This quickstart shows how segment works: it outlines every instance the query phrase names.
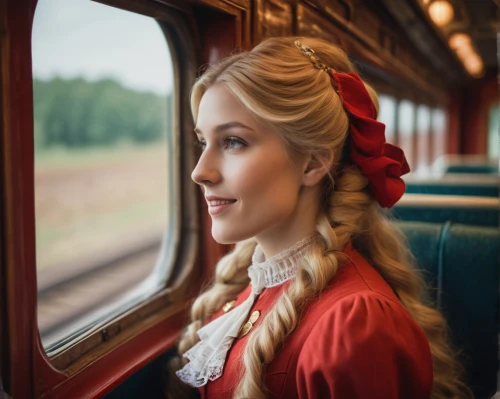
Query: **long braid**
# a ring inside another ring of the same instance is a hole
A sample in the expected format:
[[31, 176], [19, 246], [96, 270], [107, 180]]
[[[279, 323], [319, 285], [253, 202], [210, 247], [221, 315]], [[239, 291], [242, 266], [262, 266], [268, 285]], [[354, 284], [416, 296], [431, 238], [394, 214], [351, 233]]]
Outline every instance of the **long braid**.
[[178, 356], [171, 359], [168, 366], [171, 377], [168, 380], [167, 384], [168, 388], [167, 397], [174, 399], [188, 398], [192, 395], [193, 389], [180, 381], [179, 379], [172, 376], [174, 372], [183, 367], [186, 362], [182, 355], [200, 340], [196, 333], [202, 326], [205, 321], [210, 317], [227, 302], [233, 299], [249, 285], [249, 279], [247, 270], [251, 262], [251, 258], [256, 245], [256, 241], [252, 239], [237, 244], [233, 251], [221, 258], [216, 267], [214, 281], [211, 287], [197, 298], [194, 302], [191, 309], [191, 321], [178, 344]]

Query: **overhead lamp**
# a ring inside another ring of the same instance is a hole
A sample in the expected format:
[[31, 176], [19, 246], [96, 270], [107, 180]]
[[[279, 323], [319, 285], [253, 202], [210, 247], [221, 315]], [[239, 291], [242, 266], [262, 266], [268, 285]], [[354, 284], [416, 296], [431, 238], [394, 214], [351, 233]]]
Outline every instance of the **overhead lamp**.
[[468, 45], [465, 45], [456, 49], [455, 51], [457, 55], [462, 61], [463, 62], [471, 56], [472, 56], [476, 53], [475, 51], [470, 44], [466, 44]]
[[454, 11], [453, 7], [449, 1], [445, 0], [435, 0], [429, 5], [428, 10], [429, 15], [431, 19], [437, 26], [441, 27], [445, 26], [451, 22], [454, 16]]
[[448, 41], [450, 48], [456, 50], [463, 47], [472, 45], [471, 44], [471, 38], [468, 34], [464, 33], [455, 33], [450, 36], [450, 37]]
[[469, 34], [460, 32], [451, 35], [448, 40], [449, 47], [454, 50], [457, 56], [461, 61], [464, 67], [469, 74], [474, 77], [481, 77], [484, 72], [484, 62], [476, 50]]
[[484, 66], [482, 60], [477, 54], [473, 54], [463, 62], [466, 69], [470, 74], [474, 76], [478, 76], [482, 74]]

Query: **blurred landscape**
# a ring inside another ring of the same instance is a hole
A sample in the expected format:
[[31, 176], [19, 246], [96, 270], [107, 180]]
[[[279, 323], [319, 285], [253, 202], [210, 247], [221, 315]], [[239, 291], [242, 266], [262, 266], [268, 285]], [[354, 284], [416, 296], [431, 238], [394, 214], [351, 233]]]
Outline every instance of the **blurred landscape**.
[[171, 97], [128, 89], [111, 79], [89, 82], [82, 78], [68, 79], [55, 78], [48, 81], [34, 79], [35, 138], [35, 196], [37, 252], [37, 270], [67, 265], [71, 267], [72, 262], [81, 263], [82, 258], [94, 256], [113, 247], [126, 247], [144, 236], [150, 236], [156, 232], [160, 238], [168, 220], [168, 191], [169, 143], [167, 138], [171, 133]]

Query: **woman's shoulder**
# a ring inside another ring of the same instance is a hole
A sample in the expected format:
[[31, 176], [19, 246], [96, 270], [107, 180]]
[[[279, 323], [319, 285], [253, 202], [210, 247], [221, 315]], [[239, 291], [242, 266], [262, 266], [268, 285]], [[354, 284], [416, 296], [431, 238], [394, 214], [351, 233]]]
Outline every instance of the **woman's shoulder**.
[[354, 253], [350, 263], [345, 265], [331, 285], [305, 313], [302, 326], [302, 340], [297, 358], [296, 378], [300, 397], [372, 397], [373, 392], [381, 393], [380, 397], [428, 398], [432, 384], [432, 360], [429, 345], [424, 332], [406, 310], [388, 285], [369, 264]]
[[345, 365], [349, 364], [348, 359], [355, 361], [358, 355], [361, 362], [369, 353], [376, 356], [392, 353], [405, 353], [412, 357], [415, 350], [420, 354], [420, 362], [430, 362], [430, 351], [428, 342], [424, 332], [411, 316], [388, 284], [366, 260], [356, 251], [346, 252], [350, 260], [343, 265], [327, 288], [305, 312], [302, 325], [304, 346], [301, 352], [305, 352], [321, 342], [335, 354], [335, 358]]
[[[388, 345], [401, 344], [401, 349], [414, 349], [419, 346], [428, 349], [428, 343], [424, 332], [398, 300], [377, 290], [364, 289], [353, 292], [331, 301], [327, 294], [307, 310], [301, 327], [307, 330], [307, 339], [314, 343], [319, 337], [326, 336], [344, 344], [348, 342], [361, 348], [366, 345]], [[339, 337], [334, 337], [337, 333]], [[399, 338], [400, 342], [396, 342]]]
[[339, 269], [334, 277], [329, 283], [310, 310], [323, 314], [328, 310], [334, 313], [340, 310], [345, 311], [348, 307], [361, 308], [365, 307], [367, 303], [378, 302], [383, 303], [387, 306], [406, 311], [398, 298], [390, 286], [367, 260], [357, 251], [349, 247], [344, 252], [346, 259]]
[[428, 342], [422, 330], [401, 307], [379, 292], [373, 291], [362, 291], [343, 297], [311, 323], [308, 332], [300, 346], [300, 351], [297, 357], [295, 374], [297, 391], [300, 398], [313, 397], [350, 397], [369, 398], [377, 391], [377, 397], [390, 398], [428, 399], [433, 383], [433, 372], [432, 359]]

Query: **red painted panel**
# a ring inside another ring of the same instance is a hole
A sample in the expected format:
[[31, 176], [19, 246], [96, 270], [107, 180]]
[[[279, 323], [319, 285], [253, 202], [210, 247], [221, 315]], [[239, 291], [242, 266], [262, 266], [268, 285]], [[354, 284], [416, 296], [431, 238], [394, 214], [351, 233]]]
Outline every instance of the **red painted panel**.
[[37, 380], [43, 381], [49, 386], [54, 386], [46, 391], [41, 398], [70, 398], [74, 399], [104, 396], [134, 373], [173, 346], [180, 335], [184, 326], [186, 312], [182, 311], [175, 316], [165, 320], [152, 328], [145, 331], [101, 358], [97, 359], [71, 378], [61, 380], [60, 374], [49, 365], [45, 359], [37, 355], [36, 360]]
[[447, 154], [460, 154], [460, 139], [461, 117], [462, 110], [461, 109], [461, 93], [459, 89], [453, 89], [450, 94], [448, 110], [448, 128], [447, 137], [448, 141], [447, 146]]
[[497, 70], [492, 70], [481, 79], [473, 81], [463, 92], [462, 124], [461, 135], [461, 153], [466, 154], [487, 154], [488, 132], [488, 119], [491, 106], [498, 101], [498, 93]]
[[33, 149], [33, 99], [31, 77], [32, 72], [30, 51], [32, 17], [34, 13], [35, 1], [25, 1], [21, 4], [14, 0], [5, 0], [6, 33], [2, 45], [2, 88], [4, 112], [3, 125], [4, 154], [3, 155], [5, 187], [4, 208], [5, 247], [1, 249], [6, 252], [6, 264], [1, 266], [5, 271], [4, 291], [6, 295], [4, 306], [6, 310], [8, 324], [4, 329], [3, 356], [8, 352], [9, 366], [2, 371], [6, 391], [16, 399], [31, 397], [33, 383], [32, 364], [34, 342], [32, 332], [36, 324], [36, 279], [34, 226]]
[[201, 65], [206, 64], [211, 64], [229, 55], [234, 51], [236, 47], [241, 45], [241, 37], [238, 37], [236, 27], [236, 17], [232, 15], [219, 12], [211, 9], [203, 8], [195, 13], [197, 20], [197, 35], [200, 41], [200, 46], [201, 52], [200, 57]]

